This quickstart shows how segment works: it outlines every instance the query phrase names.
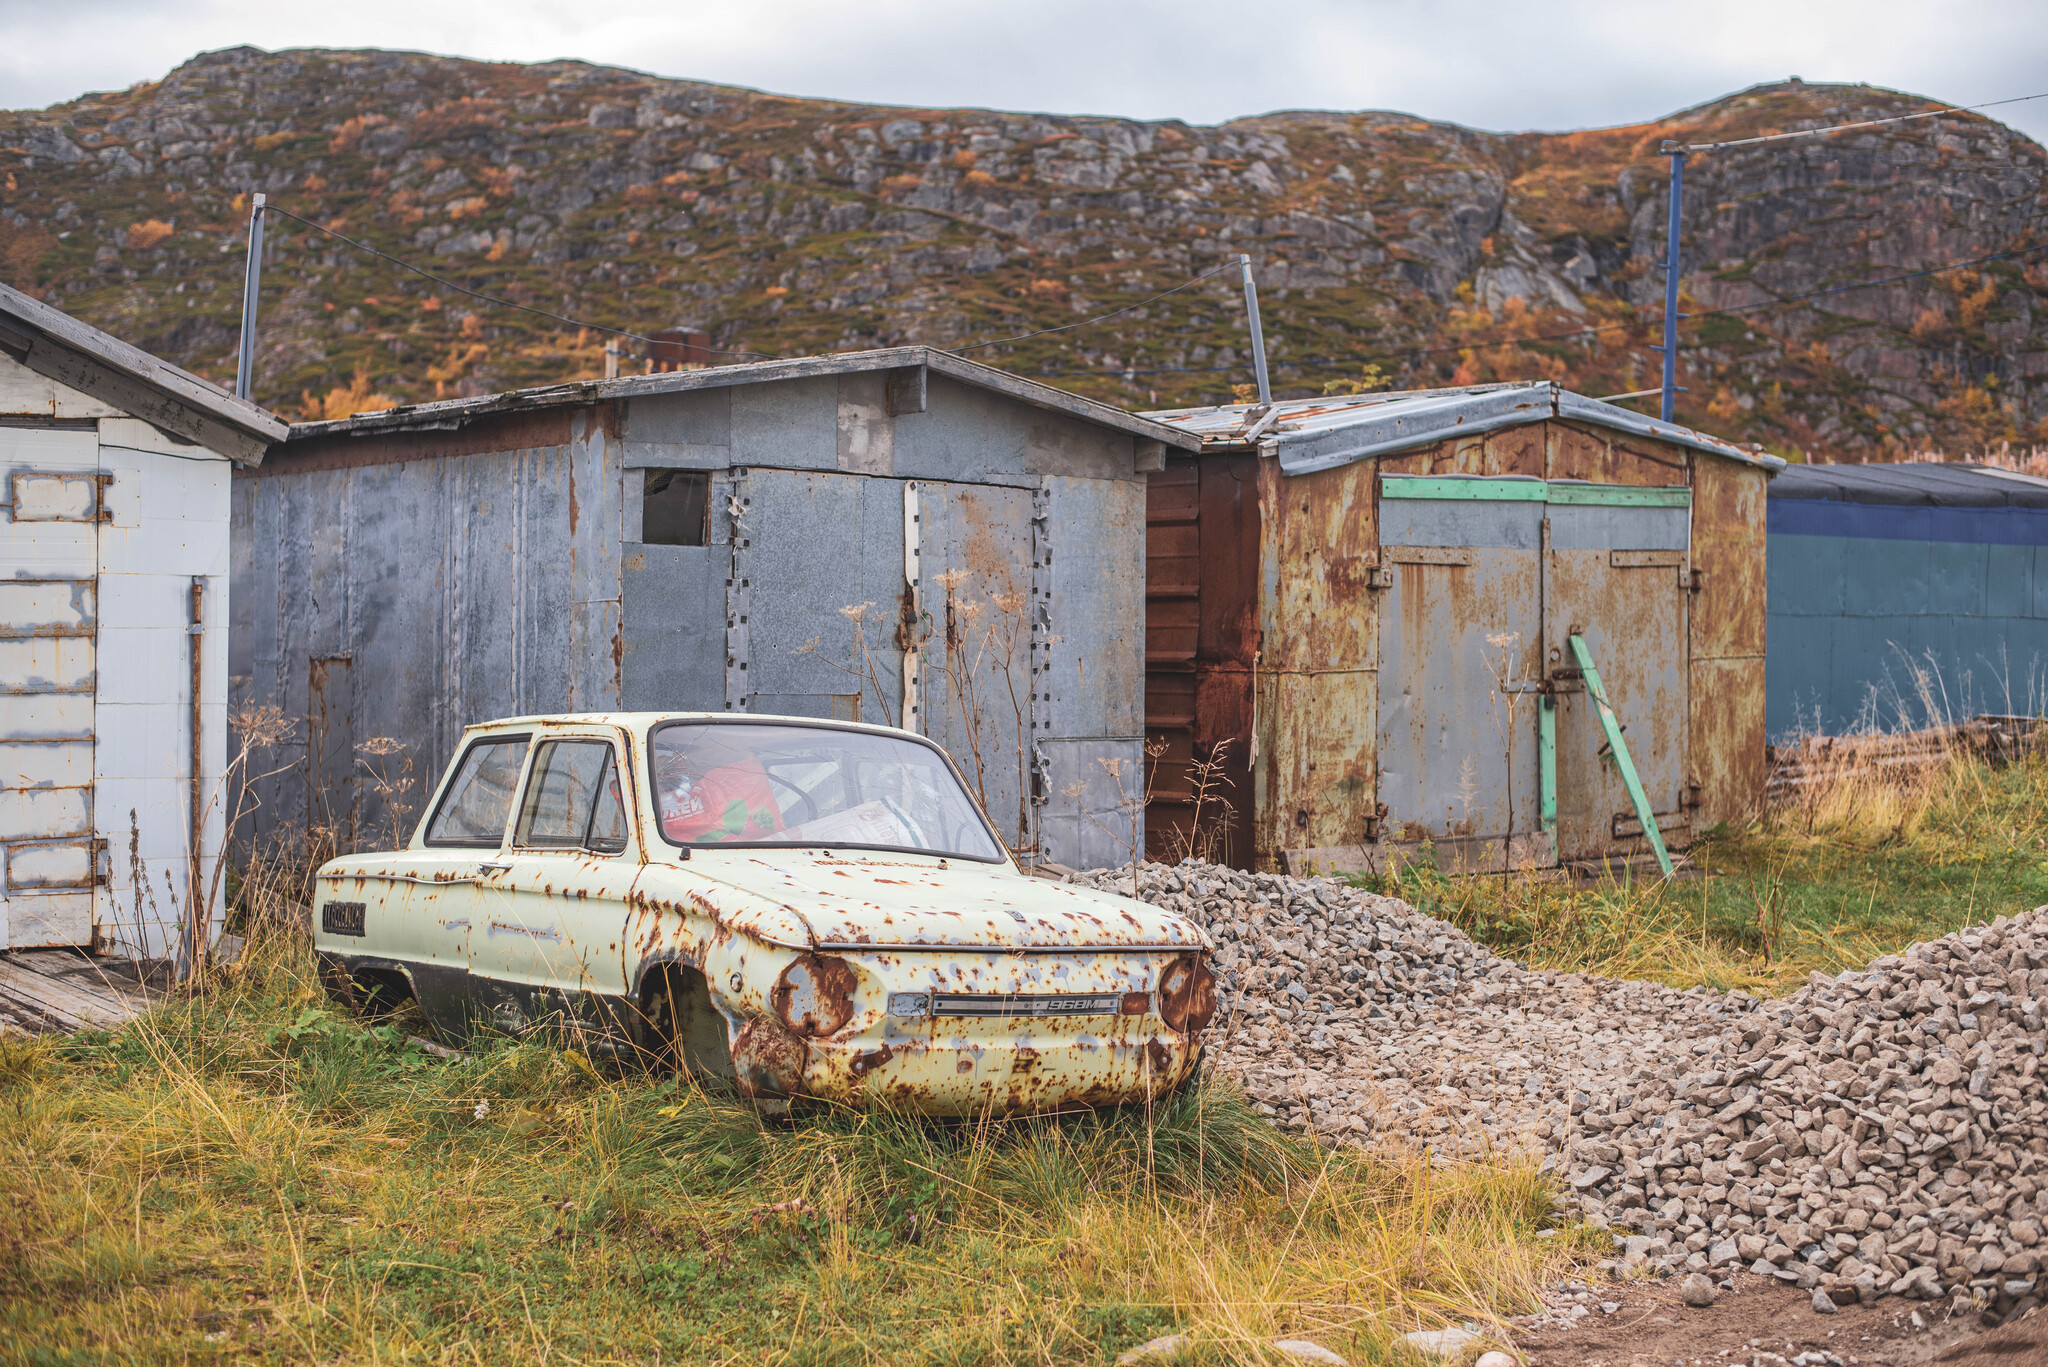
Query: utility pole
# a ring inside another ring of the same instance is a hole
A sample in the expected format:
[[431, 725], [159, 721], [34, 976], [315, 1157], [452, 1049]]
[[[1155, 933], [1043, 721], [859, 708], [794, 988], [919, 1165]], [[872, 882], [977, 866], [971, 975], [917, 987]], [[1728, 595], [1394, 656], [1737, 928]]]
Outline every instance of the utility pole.
[[251, 398], [254, 350], [263, 245], [265, 194], [258, 192], [253, 194], [248, 235], [248, 251], [235, 396], [246, 400]]
[[1665, 263], [1666, 279], [1661, 400], [1661, 419], [1666, 422], [1674, 421], [1676, 378], [1677, 327], [1679, 319], [1680, 239], [1683, 175], [1686, 152], [1675, 144], [1667, 143], [1663, 149], [1670, 159], [1667, 254]]
[[1272, 401], [1256, 288], [1248, 254], [1241, 254], [1240, 261], [1250, 329], [1252, 354], [1260, 405], [1270, 405]]

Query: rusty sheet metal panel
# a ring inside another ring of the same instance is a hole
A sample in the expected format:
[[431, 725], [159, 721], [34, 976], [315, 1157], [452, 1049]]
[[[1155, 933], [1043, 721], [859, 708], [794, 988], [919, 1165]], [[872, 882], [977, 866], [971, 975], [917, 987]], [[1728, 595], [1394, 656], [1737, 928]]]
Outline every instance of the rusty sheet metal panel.
[[[1195, 849], [1218, 861], [1249, 868], [1253, 857], [1251, 780], [1253, 671], [1258, 649], [1259, 458], [1245, 454], [1174, 462], [1153, 480], [1148, 506], [1146, 729], [1148, 738], [1161, 752], [1148, 761], [1147, 847], [1155, 858], [1173, 859]], [[1205, 782], [1196, 764], [1213, 765]]]
[[[713, 550], [730, 557], [735, 537], [747, 542], [735, 562], [747, 584], [744, 656], [736, 655], [719, 674], [722, 692], [684, 705], [720, 711], [724, 693], [737, 695], [745, 710], [826, 717], [851, 713], [860, 720], [901, 726], [899, 608], [904, 589], [902, 484], [837, 473], [747, 467], [745, 475], [713, 480]], [[642, 618], [640, 603], [627, 626], [637, 657], [652, 654], [678, 675], [709, 674], [703, 664], [683, 658], [694, 645], [724, 652], [728, 576], [721, 567], [715, 587], [704, 590], [708, 603], [715, 598], [719, 635], [661, 637], [683, 625], [673, 609]], [[735, 497], [746, 502], [737, 528], [731, 511]]]
[[1692, 661], [1690, 687], [1690, 778], [1697, 786], [1699, 805], [1693, 816], [1696, 835], [1725, 822], [1741, 822], [1759, 811], [1769, 773], [1766, 724], [1765, 658], [1758, 656]]
[[1745, 818], [1760, 805], [1767, 777], [1766, 630], [1767, 617], [1766, 528], [1767, 471], [1695, 456], [1692, 561], [1695, 589], [1692, 599], [1691, 763], [1700, 805], [1696, 817], [1700, 829]]
[[1687, 508], [1606, 505], [1548, 506], [1544, 598], [1544, 640], [1551, 677], [1557, 684], [1558, 856], [1566, 860], [1632, 855], [1646, 848], [1623, 780], [1599, 754], [1604, 742], [1592, 702], [1576, 678], [1566, 638], [1583, 635], [1623, 727], [1632, 758], [1669, 845], [1689, 843], [1691, 814], [1687, 759], [1689, 731]]
[[1526, 501], [1443, 504], [1419, 500], [1389, 501], [1382, 510], [1388, 537], [1384, 552], [1393, 580], [1381, 619], [1380, 787], [1386, 839], [1401, 842], [1432, 841], [1444, 868], [1502, 869], [1530, 862], [1549, 864], [1548, 851], [1527, 848], [1537, 827], [1536, 685], [1541, 676], [1541, 527], [1544, 504]]
[[1693, 567], [1698, 573], [1699, 589], [1694, 599], [1691, 642], [1694, 659], [1761, 658], [1766, 651], [1766, 471], [1708, 457], [1696, 457], [1693, 485]]
[[[374, 761], [395, 773], [434, 774], [446, 764], [465, 726], [480, 719], [582, 705], [616, 705], [604, 696], [618, 666], [603, 638], [617, 612], [617, 572], [596, 542], [607, 523], [617, 529], [619, 498], [602, 427], [587, 412], [562, 420], [570, 440], [562, 446], [457, 452], [418, 458], [408, 434], [356, 439], [361, 449], [320, 450], [239, 476], [234, 487], [236, 538], [231, 595], [237, 618], [235, 700], [273, 703], [299, 723], [286, 771], [262, 782], [254, 833], [290, 832], [323, 815], [309, 795], [323, 773], [339, 774], [341, 758], [311, 756], [308, 722], [320, 708], [314, 681], [347, 662], [353, 747], [387, 737], [401, 748]], [[359, 840], [389, 844], [392, 817], [373, 784], [360, 784], [353, 803]], [[422, 434], [423, 450], [439, 452], [438, 434]], [[579, 639], [588, 650], [572, 658], [571, 645]]]
[[[1120, 861], [1144, 846], [1144, 754], [1146, 485], [1142, 482], [1049, 475], [1042, 477], [1042, 537], [1037, 581], [1046, 613], [1042, 672], [1037, 679], [1037, 748], [1043, 763], [1040, 816], [1046, 857], [1070, 866], [1091, 867]], [[1000, 707], [993, 721], [998, 735], [1011, 723]], [[1006, 825], [1003, 809], [991, 807], [1000, 830]]]
[[1285, 849], [1353, 844], [1364, 838], [1368, 819], [1376, 815], [1376, 671], [1379, 665], [1374, 573], [1380, 566], [1374, 463], [1358, 462], [1307, 476], [1282, 478], [1275, 462], [1262, 463], [1261, 644], [1257, 723], [1261, 753], [1256, 772], [1255, 858], [1263, 865], [1276, 864]]
[[1147, 488], [1145, 714], [1147, 785], [1146, 837], [1148, 858], [1167, 860], [1192, 840], [1197, 680], [1195, 668], [1201, 613], [1201, 464], [1194, 460], [1175, 460], [1150, 477]]
[[[950, 753], [1005, 841], [1014, 849], [1032, 843], [1028, 793], [1034, 719], [1051, 729], [1087, 706], [1097, 643], [1090, 631], [1088, 584], [1073, 601], [1056, 593], [1047, 605], [1056, 620], [1065, 608], [1079, 633], [1077, 641], [1059, 643], [1036, 691], [1056, 695], [1033, 708], [1031, 601], [1034, 584], [1033, 494], [1029, 489], [918, 481], [922, 730]], [[900, 594], [904, 561], [900, 486], [869, 481], [877, 508], [895, 496], [894, 573]], [[1055, 529], [1054, 578], [1065, 553], [1086, 556], [1078, 536], [1059, 541]]]
[[0, 862], [0, 948], [89, 944], [94, 938], [96, 636], [100, 626], [98, 437], [95, 431], [0, 427], [0, 470], [7, 472], [7, 519], [0, 526], [11, 578], [0, 580]]
[[1556, 420], [1542, 424], [1547, 443], [1547, 466], [1543, 476], [1552, 480], [1581, 480], [1601, 484], [1663, 487], [1689, 483], [1693, 454], [1684, 448], [1641, 437], [1610, 432]]

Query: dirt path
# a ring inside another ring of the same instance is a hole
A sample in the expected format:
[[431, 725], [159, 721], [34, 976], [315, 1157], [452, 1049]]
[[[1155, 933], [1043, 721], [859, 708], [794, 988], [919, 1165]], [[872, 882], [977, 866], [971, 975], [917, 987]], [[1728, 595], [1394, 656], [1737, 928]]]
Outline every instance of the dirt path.
[[1656, 1284], [1637, 1291], [1597, 1287], [1593, 1294], [1618, 1307], [1610, 1313], [1595, 1298], [1591, 1314], [1572, 1327], [1528, 1330], [1514, 1339], [1528, 1367], [1699, 1367], [1832, 1367], [1837, 1362], [1847, 1367], [2048, 1367], [2048, 1313], [2033, 1311], [2013, 1323], [1986, 1331], [1974, 1314], [1950, 1318], [1946, 1302], [1915, 1304], [1889, 1297], [1874, 1306], [1846, 1305], [1830, 1316], [1813, 1312], [1810, 1294], [1765, 1277], [1742, 1273], [1714, 1305], [1700, 1310], [1684, 1306], [1674, 1285]]

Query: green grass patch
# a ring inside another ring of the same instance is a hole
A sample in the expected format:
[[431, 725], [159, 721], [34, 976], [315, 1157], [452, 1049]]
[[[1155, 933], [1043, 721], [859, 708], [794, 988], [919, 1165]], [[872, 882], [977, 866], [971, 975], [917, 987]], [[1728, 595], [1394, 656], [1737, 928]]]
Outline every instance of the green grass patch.
[[1498, 951], [1537, 966], [1775, 994], [1791, 991], [1814, 970], [1832, 974], [1908, 945], [2048, 903], [2048, 755], [1996, 769], [1967, 754], [1900, 785], [1846, 772], [1743, 827], [1713, 832], [1690, 852], [1706, 877], [1665, 884], [1652, 879], [1577, 885], [1523, 876], [1446, 879], [1425, 859], [1374, 885], [1459, 925]]

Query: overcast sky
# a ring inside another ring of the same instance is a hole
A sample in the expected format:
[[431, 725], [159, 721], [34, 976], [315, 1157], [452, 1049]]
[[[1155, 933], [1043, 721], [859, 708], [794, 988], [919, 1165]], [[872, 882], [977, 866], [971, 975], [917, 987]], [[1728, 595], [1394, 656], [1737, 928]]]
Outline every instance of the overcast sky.
[[[977, 4], [969, 0], [504, 0], [351, 0], [322, 4], [245, 0], [0, 0], [0, 107], [31, 108], [159, 77], [195, 52], [236, 45], [406, 48], [486, 59], [525, 61], [569, 57], [798, 95], [876, 102], [1178, 118], [1205, 123], [1282, 108], [1393, 109], [1495, 130], [1586, 127], [1644, 120], [1756, 83], [1798, 75], [1810, 81], [1863, 81], [1965, 105], [2048, 91], [2048, 5], [2035, 0], [1738, 0], [1651, 1], [1373, 0], [1057, 0]], [[2040, 139], [2048, 136], [2048, 98], [1989, 112]]]

